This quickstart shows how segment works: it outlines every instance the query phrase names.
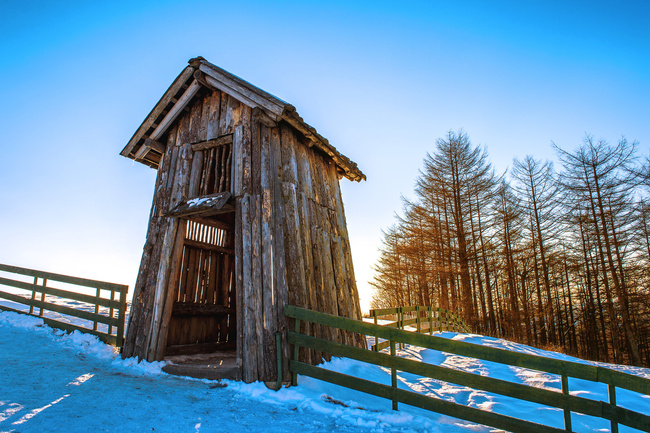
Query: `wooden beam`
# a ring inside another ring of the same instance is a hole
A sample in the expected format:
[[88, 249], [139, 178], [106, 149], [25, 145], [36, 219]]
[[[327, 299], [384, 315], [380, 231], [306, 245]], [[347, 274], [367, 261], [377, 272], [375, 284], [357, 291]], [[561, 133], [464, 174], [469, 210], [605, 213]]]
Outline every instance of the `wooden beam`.
[[222, 211], [231, 195], [229, 191], [216, 194], [195, 198], [181, 202], [169, 212], [162, 214], [166, 217], [186, 217], [192, 215], [205, 215], [218, 213]]
[[146, 146], [156, 151], [161, 154], [165, 153], [166, 146], [162, 143], [158, 141], [151, 138], [147, 138], [144, 143], [144, 146]]
[[184, 243], [189, 246], [219, 253], [227, 254], [233, 256], [234, 256], [234, 250], [231, 248], [227, 248], [216, 245], [213, 245], [201, 242], [185, 239]]
[[234, 225], [218, 220], [216, 220], [211, 217], [192, 216], [187, 218], [194, 222], [196, 222], [230, 232], [234, 230]]
[[196, 70], [193, 75], [194, 79], [195, 79], [205, 87], [213, 91], [220, 91], [222, 90], [216, 87], [215, 87], [214, 83], [208, 82], [204, 73], [199, 70]]
[[[167, 346], [165, 353], [166, 356], [190, 355], [211, 353], [219, 351], [235, 350], [235, 342], [227, 342], [225, 343], [205, 343]], [[173, 364], [165, 366], [165, 368], [170, 370], [170, 374], [175, 374], [172, 368], [178, 368], [195, 366], [198, 369], [202, 368], [205, 369], [209, 368], [215, 370], [216, 366], [206, 366], [198, 364], [184, 364], [180, 365]], [[234, 380], [240, 380], [241, 373], [239, 371], [236, 376], [232, 376]], [[183, 369], [180, 374], [185, 375], [189, 374]], [[241, 367], [237, 367], [238, 371]]]
[[120, 154], [128, 158], [135, 146], [141, 139], [149, 128], [151, 128], [155, 121], [162, 113], [165, 108], [172, 100], [178, 91], [180, 90], [187, 80], [191, 79], [194, 71], [194, 67], [188, 66], [181, 73], [174, 81], [148, 115]]
[[271, 118], [279, 119], [283, 113], [286, 103], [242, 80], [238, 79], [215, 66], [210, 66], [204, 63], [200, 63], [199, 70], [204, 73], [203, 77], [206, 83], [211, 87], [224, 91], [252, 108], [260, 107], [272, 114]]
[[234, 314], [234, 309], [220, 305], [193, 303], [184, 303], [176, 302], [173, 306], [172, 313], [174, 316], [179, 315], [204, 316], [210, 316], [230, 314]]
[[194, 80], [172, 108], [165, 116], [161, 122], [149, 136], [150, 139], [157, 140], [165, 133], [168, 128], [183, 111], [202, 86], [197, 80]]
[[273, 128], [277, 127], [277, 122], [272, 119], [266, 112], [258, 107], [255, 107], [252, 111], [252, 116], [253, 120], [259, 122], [266, 127]]
[[144, 144], [139, 148], [135, 155], [135, 159], [139, 161], [146, 159], [148, 157], [151, 150], [155, 150], [157, 152], [162, 155], [165, 151], [165, 146], [161, 143], [155, 140], [150, 139], [146, 139]]
[[205, 150], [224, 145], [232, 144], [233, 140], [233, 134], [227, 134], [213, 139], [199, 142], [195, 143], [192, 143], [192, 150], [196, 152], [197, 151]]

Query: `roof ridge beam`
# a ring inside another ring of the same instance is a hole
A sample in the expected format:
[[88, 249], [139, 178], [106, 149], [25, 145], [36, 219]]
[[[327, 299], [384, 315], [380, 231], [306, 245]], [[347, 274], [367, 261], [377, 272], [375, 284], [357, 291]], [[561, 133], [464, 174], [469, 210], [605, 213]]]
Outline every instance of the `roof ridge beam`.
[[208, 86], [224, 91], [252, 108], [259, 107], [270, 113], [272, 119], [276, 121], [280, 118], [287, 104], [265, 92], [242, 80], [237, 80], [233, 77], [231, 78], [215, 66], [201, 62], [197, 70], [194, 74], [195, 78], [203, 80]]

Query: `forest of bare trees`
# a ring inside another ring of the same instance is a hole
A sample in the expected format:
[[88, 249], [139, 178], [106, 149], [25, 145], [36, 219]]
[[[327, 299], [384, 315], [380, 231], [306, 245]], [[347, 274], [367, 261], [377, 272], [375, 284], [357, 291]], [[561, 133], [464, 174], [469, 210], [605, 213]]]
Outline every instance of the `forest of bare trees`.
[[404, 208], [395, 225], [385, 231], [374, 278], [373, 308], [415, 305], [432, 305], [457, 311], [477, 333], [504, 338], [593, 360], [617, 363], [650, 366], [650, 175], [649, 160], [639, 161], [635, 143], [621, 139], [616, 145], [587, 136], [581, 145], [570, 151], [554, 145], [561, 167], [556, 173], [552, 163], [540, 161], [531, 156], [514, 160], [512, 169], [504, 175], [497, 175], [490, 164], [486, 150], [471, 143], [469, 137], [461, 131], [451, 132], [437, 141], [435, 151], [427, 155], [416, 183], [413, 201], [404, 200]]

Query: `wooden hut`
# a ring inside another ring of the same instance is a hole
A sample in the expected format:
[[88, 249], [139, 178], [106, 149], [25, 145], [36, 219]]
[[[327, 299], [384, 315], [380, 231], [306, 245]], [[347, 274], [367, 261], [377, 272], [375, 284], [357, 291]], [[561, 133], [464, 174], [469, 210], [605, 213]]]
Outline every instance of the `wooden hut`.
[[[247, 382], [277, 380], [275, 332], [282, 333], [282, 350], [287, 360], [285, 303], [357, 319], [361, 316], [342, 201], [338, 180], [343, 177], [358, 182], [366, 176], [299, 116], [294, 107], [199, 57], [190, 60], [134, 134], [120, 154], [158, 170], [147, 236], [134, 293], [123, 355], [151, 361], [190, 355], [232, 356], [236, 376]], [[327, 328], [315, 327], [309, 331], [315, 335], [356, 345], [366, 344], [364, 337], [352, 334], [337, 335]], [[314, 364], [322, 360], [318, 353], [304, 352], [300, 357]]]

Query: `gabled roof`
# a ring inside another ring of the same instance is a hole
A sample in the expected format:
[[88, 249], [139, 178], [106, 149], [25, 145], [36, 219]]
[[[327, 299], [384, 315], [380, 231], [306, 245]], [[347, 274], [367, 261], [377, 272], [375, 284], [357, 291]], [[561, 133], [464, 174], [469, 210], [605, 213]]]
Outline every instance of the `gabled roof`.
[[331, 157], [341, 174], [351, 180], [359, 181], [367, 179], [355, 163], [343, 155], [313, 128], [300, 117], [293, 106], [232, 74], [210, 63], [200, 56], [189, 61], [189, 65], [181, 72], [157, 103], [122, 151], [121, 155], [143, 163], [157, 169], [163, 149], [158, 141], [165, 133], [202, 88], [217, 89], [228, 94], [243, 103], [254, 109], [261, 109], [273, 122], [285, 121], [311, 141], [311, 145]]

